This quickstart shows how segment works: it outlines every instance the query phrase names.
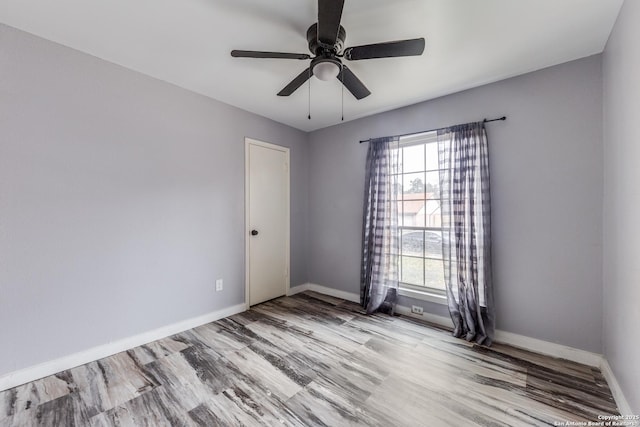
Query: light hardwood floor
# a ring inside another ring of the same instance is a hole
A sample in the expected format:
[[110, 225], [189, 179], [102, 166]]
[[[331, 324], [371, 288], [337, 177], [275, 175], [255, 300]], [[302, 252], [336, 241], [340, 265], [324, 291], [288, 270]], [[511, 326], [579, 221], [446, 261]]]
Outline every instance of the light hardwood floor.
[[617, 414], [615, 403], [604, 378], [598, 369], [497, 344], [487, 349], [451, 337], [449, 332], [406, 317], [365, 316], [357, 304], [309, 292], [264, 303], [245, 312], [0, 393], [0, 426], [217, 426], [265, 425], [306, 426], [544, 426], [566, 421], [598, 421], [598, 415]]

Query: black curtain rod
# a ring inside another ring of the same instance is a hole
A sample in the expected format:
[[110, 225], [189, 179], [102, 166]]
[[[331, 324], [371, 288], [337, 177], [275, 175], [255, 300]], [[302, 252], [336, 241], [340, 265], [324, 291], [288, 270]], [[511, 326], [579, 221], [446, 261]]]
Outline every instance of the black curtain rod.
[[[450, 126], [446, 127], [445, 127], [427, 130], [397, 135], [389, 136], [392, 137], [400, 137], [423, 133], [436, 131], [449, 128]], [[508, 118], [505, 116], [502, 117], [493, 119], [486, 119], [486, 118], [481, 122], [486, 123], [497, 121], [504, 121]], [[368, 142], [372, 140], [374, 138], [370, 138], [365, 140], [360, 140], [360, 143]]]

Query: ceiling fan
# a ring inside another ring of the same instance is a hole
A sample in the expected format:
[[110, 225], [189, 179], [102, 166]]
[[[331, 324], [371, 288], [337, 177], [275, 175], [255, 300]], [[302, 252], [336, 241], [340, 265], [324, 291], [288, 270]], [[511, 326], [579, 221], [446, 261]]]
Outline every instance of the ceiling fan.
[[279, 92], [277, 96], [289, 96], [314, 75], [319, 79], [326, 81], [337, 77], [357, 100], [367, 97], [371, 93], [347, 66], [343, 64], [341, 58], [352, 61], [357, 60], [380, 58], [410, 56], [418, 56], [423, 53], [425, 45], [424, 38], [387, 42], [344, 48], [344, 42], [346, 38], [346, 31], [340, 24], [344, 4], [344, 0], [318, 0], [318, 22], [311, 25], [307, 31], [308, 48], [314, 56], [307, 54], [238, 50], [231, 50], [232, 57], [311, 60], [309, 67], [304, 70]]

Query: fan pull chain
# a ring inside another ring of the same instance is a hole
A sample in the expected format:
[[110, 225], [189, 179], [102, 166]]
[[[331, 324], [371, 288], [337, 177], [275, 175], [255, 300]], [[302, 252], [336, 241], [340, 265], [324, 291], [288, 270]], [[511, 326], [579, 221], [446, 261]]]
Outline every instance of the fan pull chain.
[[310, 110], [311, 100], [310, 102], [311, 90], [311, 86], [310, 88], [311, 82], [311, 65], [308, 70], [309, 71], [308, 86], [308, 119], [311, 120]]
[[341, 97], [341, 112], [342, 118], [341, 116], [341, 121], [344, 121], [344, 64], [341, 63], [341, 78], [342, 82]]

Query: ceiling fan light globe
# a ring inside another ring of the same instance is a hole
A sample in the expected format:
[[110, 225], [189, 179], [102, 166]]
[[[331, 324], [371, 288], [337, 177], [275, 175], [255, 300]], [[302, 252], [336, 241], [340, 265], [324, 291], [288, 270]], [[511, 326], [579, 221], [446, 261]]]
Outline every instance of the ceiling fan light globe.
[[327, 61], [325, 62], [320, 62], [313, 67], [313, 75], [317, 77], [320, 80], [324, 81], [328, 81], [334, 79], [338, 76], [340, 70], [337, 64]]

